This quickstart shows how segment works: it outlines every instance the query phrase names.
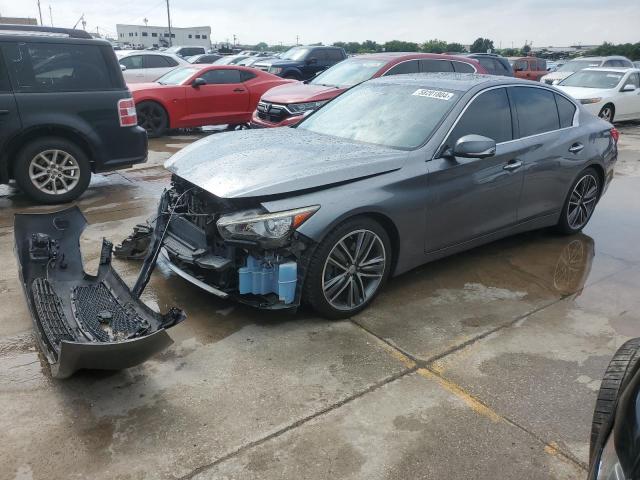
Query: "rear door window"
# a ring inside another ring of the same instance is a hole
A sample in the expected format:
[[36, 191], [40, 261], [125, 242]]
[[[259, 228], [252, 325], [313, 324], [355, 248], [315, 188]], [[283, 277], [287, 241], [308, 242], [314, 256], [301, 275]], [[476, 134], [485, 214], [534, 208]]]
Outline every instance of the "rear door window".
[[330, 61], [339, 61], [343, 59], [343, 56], [341, 51], [337, 49], [331, 49], [329, 50], [328, 51], [328, 56]]
[[522, 87], [513, 87], [510, 91], [516, 107], [520, 138], [556, 130], [560, 127], [560, 123], [554, 93], [548, 90], [540, 88]]
[[475, 68], [471, 65], [467, 63], [464, 62], [452, 61], [452, 64], [455, 72], [462, 73], [474, 73], [476, 72]]
[[15, 78], [18, 88], [22, 91], [42, 92], [55, 91], [92, 91], [116, 88], [102, 49], [99, 45], [40, 43], [25, 43], [5, 49], [6, 59], [10, 70]]
[[419, 73], [420, 69], [419, 64], [417, 60], [412, 60], [408, 61], [402, 62], [392, 67], [387, 73], [386, 71], [385, 76], [390, 75], [402, 74]]
[[565, 128], [569, 127], [573, 125], [573, 121], [576, 110], [575, 105], [570, 101], [561, 95], [555, 94], [555, 98], [557, 106], [560, 123], [560, 127]]
[[255, 73], [243, 70], [243, 71], [240, 72], [241, 77], [241, 81], [244, 82], [252, 79], [256, 77], [257, 76]]
[[232, 84], [241, 82], [240, 70], [222, 69], [216, 70], [209, 70], [200, 76], [205, 79], [208, 84]]
[[458, 139], [466, 135], [474, 134], [484, 136], [492, 139], [499, 143], [508, 141], [513, 139], [512, 119], [510, 106], [505, 88], [498, 88], [482, 93], [474, 99], [464, 112], [447, 140], [446, 144], [449, 148], [453, 148]]
[[453, 67], [450, 61], [446, 60], [438, 60], [424, 59], [419, 61], [420, 65], [421, 72], [454, 72]]
[[165, 57], [160, 55], [143, 55], [143, 62], [144, 68], [168, 68], [171, 66]]

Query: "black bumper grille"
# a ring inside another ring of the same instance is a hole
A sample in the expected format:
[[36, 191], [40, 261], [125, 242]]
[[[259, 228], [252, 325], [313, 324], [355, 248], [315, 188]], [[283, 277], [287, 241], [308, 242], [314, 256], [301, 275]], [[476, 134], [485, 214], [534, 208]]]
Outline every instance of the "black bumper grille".
[[283, 106], [266, 102], [260, 101], [257, 108], [258, 113], [258, 117], [262, 120], [274, 123], [278, 123], [282, 121], [291, 116], [291, 115]]

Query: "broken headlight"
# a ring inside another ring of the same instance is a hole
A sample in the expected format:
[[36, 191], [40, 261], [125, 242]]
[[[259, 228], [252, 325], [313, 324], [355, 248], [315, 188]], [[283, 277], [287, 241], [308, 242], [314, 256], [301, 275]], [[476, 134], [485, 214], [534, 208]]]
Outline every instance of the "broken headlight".
[[265, 213], [259, 210], [249, 210], [223, 216], [217, 221], [217, 227], [220, 234], [225, 240], [245, 240], [266, 241], [273, 244], [288, 237], [288, 235], [300, 226], [320, 208], [318, 205], [274, 213]]

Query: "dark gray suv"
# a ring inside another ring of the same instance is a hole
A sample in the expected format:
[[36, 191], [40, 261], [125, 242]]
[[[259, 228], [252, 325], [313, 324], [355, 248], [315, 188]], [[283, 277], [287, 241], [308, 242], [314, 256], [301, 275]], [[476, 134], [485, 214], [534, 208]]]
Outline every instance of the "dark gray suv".
[[285, 78], [300, 80], [306, 80], [347, 58], [345, 51], [339, 47], [311, 46], [298, 46], [290, 49], [277, 58], [267, 60], [255, 63], [254, 67]]
[[58, 203], [70, 201], [82, 194], [89, 184], [92, 172], [101, 172], [129, 166], [146, 161], [147, 151], [146, 132], [138, 126], [135, 107], [112, 48], [108, 42], [94, 39], [85, 31], [17, 25], [0, 25], [0, 182], [7, 183], [13, 179], [28, 196], [41, 203]]

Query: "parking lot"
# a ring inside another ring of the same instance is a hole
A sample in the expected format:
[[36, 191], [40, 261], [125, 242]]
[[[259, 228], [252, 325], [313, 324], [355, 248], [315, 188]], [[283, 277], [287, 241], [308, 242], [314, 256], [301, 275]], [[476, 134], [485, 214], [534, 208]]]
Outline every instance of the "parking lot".
[[[52, 210], [48, 207], [35, 207], [11, 186], [0, 189], [0, 289], [3, 301], [0, 319], [0, 478], [226, 478], [368, 478], [453, 478], [575, 479], [586, 477], [591, 419], [600, 378], [618, 345], [639, 334], [640, 306], [640, 202], [640, 124], [620, 124], [620, 157], [615, 178], [584, 233], [567, 238], [544, 230], [513, 237], [421, 267], [391, 281], [372, 307], [348, 321], [330, 322], [302, 309], [295, 314], [259, 311], [208, 295], [159, 265], [143, 297], [157, 311], [180, 305], [189, 318], [169, 332], [175, 343], [163, 353], [137, 367], [119, 372], [82, 372], [66, 380], [53, 380], [33, 340], [31, 319], [19, 283], [13, 249], [13, 213]], [[158, 197], [170, 178], [161, 162], [203, 134], [178, 134], [150, 142], [150, 161], [133, 169], [96, 176], [78, 204], [90, 223], [81, 240], [87, 272], [96, 271], [102, 236], [118, 242], [155, 211]], [[115, 267], [129, 283], [135, 279], [141, 263], [114, 259]]]

